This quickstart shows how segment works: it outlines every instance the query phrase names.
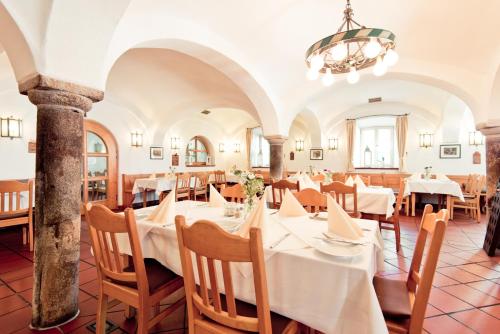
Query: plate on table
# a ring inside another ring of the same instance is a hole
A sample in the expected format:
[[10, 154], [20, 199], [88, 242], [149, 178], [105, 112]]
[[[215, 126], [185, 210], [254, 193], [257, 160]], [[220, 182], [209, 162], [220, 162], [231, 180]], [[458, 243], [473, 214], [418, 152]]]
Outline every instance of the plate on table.
[[316, 250], [320, 252], [331, 256], [347, 258], [359, 256], [363, 251], [363, 246], [359, 245], [343, 243], [332, 241], [325, 241], [319, 239], [314, 242], [313, 246]]
[[242, 221], [230, 220], [219, 220], [221, 221], [217, 221], [217, 225], [219, 226], [227, 232], [232, 233], [236, 232], [240, 227], [242, 223]]

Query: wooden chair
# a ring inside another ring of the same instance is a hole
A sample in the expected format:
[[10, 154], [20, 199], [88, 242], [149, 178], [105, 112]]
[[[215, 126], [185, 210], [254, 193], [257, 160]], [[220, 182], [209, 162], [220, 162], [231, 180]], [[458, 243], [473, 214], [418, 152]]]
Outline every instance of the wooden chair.
[[[307, 188], [293, 194], [296, 195], [295, 196], [300, 203], [305, 207], [308, 212], [312, 213], [322, 211], [326, 211], [327, 205], [327, 200], [326, 195], [321, 193], [314, 189], [310, 188]], [[335, 195], [333, 194], [333, 195], [335, 199]]]
[[242, 203], [245, 201], [246, 197], [245, 193], [242, 186], [238, 183], [230, 187], [225, 188], [223, 187], [220, 193], [225, 198], [230, 200], [231, 202]]
[[[349, 215], [354, 218], [361, 218], [361, 214], [358, 210], [357, 203], [357, 185], [349, 186], [346, 185], [342, 182], [335, 181], [326, 185], [322, 183], [320, 185], [320, 193], [335, 193], [336, 200]], [[353, 198], [353, 206], [352, 210], [346, 208], [346, 195], [351, 195]]]
[[[272, 195], [273, 201], [273, 207], [277, 209], [279, 209], [279, 208], [284, 196], [285, 190], [288, 189], [291, 191], [296, 191], [296, 192], [300, 191], [300, 188], [299, 181], [293, 182], [288, 181], [283, 179], [278, 181], [271, 180]], [[276, 191], [277, 191], [279, 196], [277, 196]]]
[[[216, 334], [256, 332], [265, 334], [278, 333], [298, 333], [298, 324], [280, 315], [270, 312], [261, 230], [257, 228], [251, 228], [249, 240], [226, 232], [214, 223], [204, 220], [198, 221], [188, 227], [183, 216], [176, 216], [176, 228], [185, 286], [188, 318], [188, 332], [192, 334], [203, 333], [212, 333]], [[256, 301], [256, 306], [235, 299], [231, 267], [231, 262], [244, 263], [251, 263], [253, 268], [253, 277]], [[197, 275], [200, 286], [197, 286], [193, 259], [196, 259]], [[222, 270], [217, 270], [216, 261], [220, 261]], [[219, 292], [224, 290], [224, 296]]]
[[[441, 247], [448, 220], [448, 213], [445, 208], [437, 213], [432, 213], [432, 206], [428, 204], [425, 208], [407, 280], [405, 281], [393, 280], [386, 278], [375, 276], [374, 281], [374, 287], [385, 318], [390, 333], [401, 333], [418, 334], [422, 333], [423, 322]], [[430, 244], [421, 273], [421, 268], [427, 236], [431, 236]]]
[[451, 200], [450, 208], [451, 214], [451, 219], [453, 220], [455, 208], [461, 208], [465, 209], [466, 214], [470, 209], [470, 216], [474, 219], [480, 224], [481, 215], [481, 211], [480, 200], [481, 194], [486, 182], [486, 176], [474, 175], [470, 183], [470, 192], [464, 194], [464, 202], [460, 201], [460, 199], [453, 197]]
[[[28, 225], [28, 234], [25, 226], [22, 227], [23, 237], [23, 244], [29, 243], [30, 251], [33, 251], [34, 247], [33, 222], [33, 179], [24, 181], [18, 180], [6, 180], [0, 181], [0, 228], [5, 227], [18, 225]], [[27, 192], [28, 198], [28, 208], [21, 208], [21, 192]]]
[[226, 174], [224, 170], [217, 170], [213, 172], [214, 178], [213, 186], [220, 192], [222, 188], [226, 186], [227, 184], [226, 178]]
[[396, 251], [399, 252], [400, 248], [400, 232], [399, 217], [402, 204], [403, 200], [403, 196], [405, 184], [405, 180], [401, 177], [400, 184], [398, 194], [397, 196], [393, 215], [387, 219], [385, 216], [379, 216], [379, 229], [392, 230], [395, 232], [396, 246]]
[[318, 175], [314, 175], [310, 177], [311, 181], [316, 182], [324, 182], [326, 177], [325, 176], [324, 174], [316, 174]]
[[332, 176], [332, 182], [340, 182], [344, 183], [346, 179], [346, 174], [344, 173], [333, 173]]
[[[96, 333], [105, 334], [105, 328], [108, 298], [114, 298], [136, 309], [138, 326], [137, 333], [146, 333], [150, 328], [180, 307], [186, 302], [184, 296], [159, 313], [159, 302], [183, 287], [182, 277], [178, 276], [155, 260], [143, 258], [133, 209], [127, 208], [124, 214], [114, 213], [106, 207], [98, 204], [94, 205], [89, 203], [85, 207], [85, 214], [88, 225], [98, 274], [99, 286]], [[128, 235], [133, 262], [129, 266], [124, 266], [116, 237], [116, 233], [124, 233]], [[154, 307], [154, 317], [150, 319], [151, 307]]]
[[194, 177], [195, 179], [194, 186], [191, 190], [191, 198], [195, 201], [196, 201], [198, 196], [204, 196], [204, 200], [208, 202], [207, 192], [208, 194], [208, 182], [209, 174], [207, 173], [200, 173]]
[[188, 173], [183, 173], [181, 174], [177, 174], [176, 184], [175, 189], [175, 195], [176, 201], [180, 200], [181, 199], [185, 199], [189, 200], [190, 198], [190, 192], [191, 188], [190, 185], [191, 179], [191, 175]]

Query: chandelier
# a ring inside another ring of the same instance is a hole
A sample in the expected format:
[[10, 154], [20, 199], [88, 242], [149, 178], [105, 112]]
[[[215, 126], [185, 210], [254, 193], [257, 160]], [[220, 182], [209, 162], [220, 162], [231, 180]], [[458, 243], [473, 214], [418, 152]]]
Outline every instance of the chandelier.
[[399, 58], [398, 54], [394, 51], [395, 45], [395, 35], [390, 31], [384, 29], [374, 28], [367, 28], [357, 23], [353, 18], [353, 11], [351, 7], [350, 0], [347, 1], [343, 22], [336, 33], [320, 40], [310, 46], [306, 53], [306, 62], [308, 66], [307, 78], [310, 80], [316, 80], [322, 73], [322, 81], [325, 86], [331, 86], [334, 82], [334, 74], [340, 74], [347, 73], [347, 81], [351, 84], [358, 82], [360, 76], [358, 71], [368, 67], [373, 66], [373, 74], [376, 76], [383, 76], [387, 71], [388, 67], [395, 65]]

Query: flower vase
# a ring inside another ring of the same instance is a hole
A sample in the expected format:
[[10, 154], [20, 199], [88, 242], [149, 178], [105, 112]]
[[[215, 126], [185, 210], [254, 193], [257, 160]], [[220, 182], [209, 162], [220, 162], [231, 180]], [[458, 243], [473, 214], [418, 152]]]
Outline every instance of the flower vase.
[[245, 199], [244, 204], [244, 218], [248, 218], [247, 217], [254, 207], [255, 204], [254, 199], [254, 198], [249, 196]]

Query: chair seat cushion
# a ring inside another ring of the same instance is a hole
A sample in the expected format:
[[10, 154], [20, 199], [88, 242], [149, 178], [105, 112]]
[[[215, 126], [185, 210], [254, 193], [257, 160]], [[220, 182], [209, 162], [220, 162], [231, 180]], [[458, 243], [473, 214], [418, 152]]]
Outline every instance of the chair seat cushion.
[[[148, 280], [149, 285], [149, 289], [150, 295], [156, 291], [161, 287], [177, 279], [183, 279], [154, 259], [146, 258], [144, 261], [146, 273]], [[111, 280], [115, 283], [137, 289], [137, 284], [134, 282], [125, 282], [113, 280]], [[122, 270], [125, 272], [133, 272], [135, 271], [133, 263]]]
[[373, 281], [375, 290], [383, 313], [386, 317], [399, 319], [410, 318], [411, 314], [411, 305], [406, 282], [398, 280], [393, 280], [377, 276], [375, 276]]
[[8, 214], [4, 213], [0, 213], [0, 220], [13, 219], [15, 218], [28, 217], [28, 213], [27, 211], [25, 212], [19, 212]]

